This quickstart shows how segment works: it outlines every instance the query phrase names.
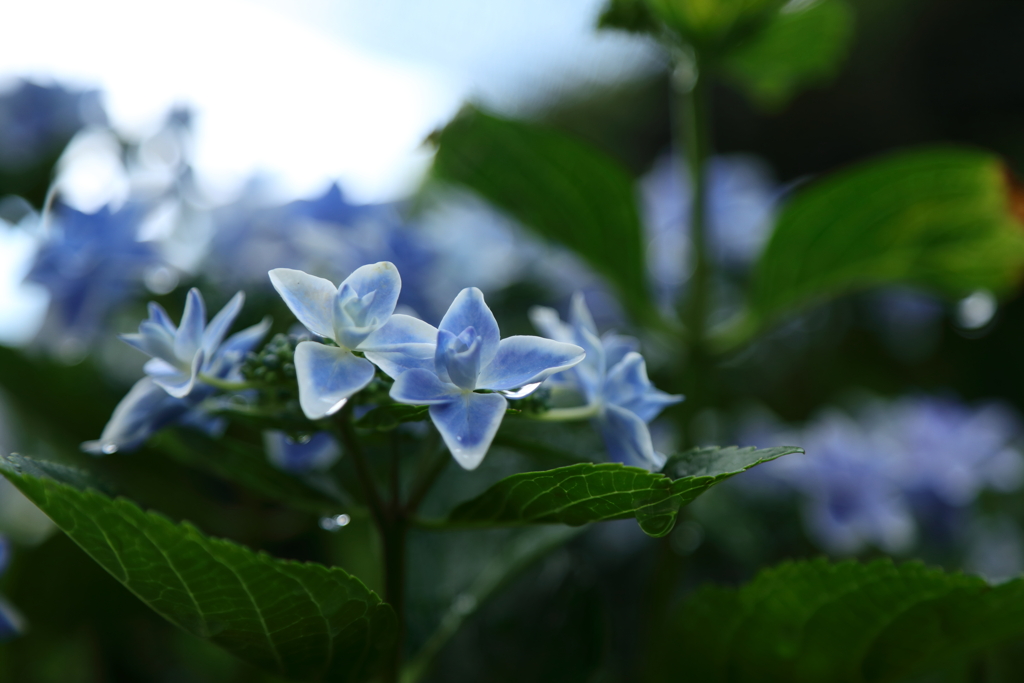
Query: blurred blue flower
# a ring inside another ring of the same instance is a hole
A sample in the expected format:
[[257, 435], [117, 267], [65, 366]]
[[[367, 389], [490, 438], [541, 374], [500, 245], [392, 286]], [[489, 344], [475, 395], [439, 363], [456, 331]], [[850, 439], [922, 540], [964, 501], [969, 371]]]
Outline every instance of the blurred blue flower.
[[[23, 618], [15, 609], [0, 596], [0, 643], [10, 640], [22, 634], [25, 626]], [[10, 561], [11, 549], [9, 541], [4, 537], [0, 535], [0, 577], [4, 573]]]
[[598, 338], [597, 328], [582, 294], [577, 293], [572, 299], [568, 324], [563, 322], [552, 308], [534, 307], [530, 312], [531, 320], [538, 329], [549, 338], [578, 345], [587, 351], [585, 360], [567, 372], [552, 377], [552, 382], [582, 395], [586, 409], [580, 412], [593, 418], [601, 432], [610, 456], [615, 461], [655, 470], [662, 468], [666, 458], [655, 450], [647, 424], [666, 407], [682, 401], [682, 396], [668, 394], [655, 388], [648, 378], [644, 358], [635, 350], [640, 346], [636, 339], [610, 333]]
[[[397, 402], [418, 405], [429, 405], [430, 416], [456, 461], [467, 470], [475, 469], [483, 459], [505, 414], [507, 400], [501, 393], [541, 382], [551, 375], [580, 363], [584, 357], [584, 350], [577, 345], [529, 336], [517, 336], [501, 339], [498, 325], [478, 288], [466, 288], [456, 297], [438, 327], [431, 368], [419, 367], [406, 370], [397, 377], [389, 395]], [[490, 393], [475, 393], [479, 389]]]
[[[280, 268], [269, 271], [271, 282], [295, 316], [312, 333], [335, 342], [337, 347], [309, 341], [298, 343], [294, 357], [300, 402], [304, 413], [311, 420], [321, 419], [338, 411], [350, 397], [368, 384], [375, 374], [374, 363], [393, 378], [408, 368], [425, 366], [432, 356], [436, 330], [425, 322], [406, 315], [393, 315], [401, 288], [401, 279], [395, 266], [387, 261], [359, 267], [336, 288], [330, 281], [296, 270]], [[365, 359], [354, 355], [353, 350], [363, 352]]]
[[106, 125], [106, 116], [101, 105], [99, 91], [74, 91], [55, 85], [47, 86], [23, 80], [0, 94], [0, 168], [13, 170], [34, 165], [55, 158], [78, 130], [88, 125]]
[[1012, 445], [1020, 434], [1018, 420], [1006, 407], [992, 404], [973, 409], [952, 399], [923, 396], [871, 402], [854, 417], [833, 409], [820, 414], [801, 429], [788, 431], [772, 425], [747, 426], [745, 442], [761, 446], [799, 444], [808, 452], [772, 462], [738, 485], [757, 488], [782, 486], [803, 494], [805, 522], [811, 536], [831, 553], [851, 554], [872, 545], [892, 553], [907, 550], [922, 529], [934, 540], [947, 541], [966, 516], [966, 509], [984, 489], [1008, 491], [1018, 488], [1024, 479], [1024, 458]]
[[[714, 156], [708, 167], [707, 225], [710, 256], [727, 269], [743, 269], [758, 257], [770, 234], [779, 190], [766, 167], [751, 156]], [[664, 305], [672, 305], [690, 275], [690, 230], [692, 187], [688, 172], [675, 154], [665, 154], [641, 181], [642, 210], [649, 240], [648, 263], [658, 299]]]
[[160, 258], [152, 243], [138, 241], [138, 228], [145, 211], [140, 205], [128, 204], [116, 211], [106, 207], [93, 214], [86, 214], [65, 206], [59, 206], [55, 211], [55, 232], [41, 247], [25, 281], [42, 285], [49, 291], [51, 298], [49, 311], [40, 338], [44, 343], [83, 346], [89, 343], [101, 329], [115, 307], [139, 292], [147, 269], [160, 262]]
[[[198, 289], [193, 288], [188, 292], [180, 327], [175, 326], [163, 308], [154, 302], [149, 303], [149, 318], [140, 324], [138, 333], [120, 335], [120, 339], [152, 357], [143, 368], [154, 382], [174, 398], [182, 398], [190, 393], [202, 374], [217, 376], [220, 365], [234, 363], [237, 359], [227, 356], [228, 350], [221, 351], [221, 342], [244, 304], [244, 292], [238, 292], [207, 324], [204, 299]], [[252, 328], [261, 338], [268, 326]]]
[[282, 431], [268, 430], [263, 433], [265, 449], [270, 462], [283, 471], [298, 474], [326, 470], [337, 461], [341, 454], [337, 441], [328, 432], [316, 432], [306, 441], [295, 441]]
[[[98, 455], [138, 449], [151, 435], [167, 426], [176, 425], [191, 426], [212, 435], [222, 432], [225, 424], [222, 419], [206, 411], [202, 403], [217, 392], [216, 388], [191, 375], [192, 363], [187, 381], [172, 374], [161, 375], [158, 367], [156, 377], [148, 376], [138, 381], [116, 407], [98, 440], [82, 443], [81, 450]], [[183, 320], [190, 336], [186, 341], [190, 344], [199, 339], [196, 357], [203, 356], [203, 361], [199, 365], [205, 375], [218, 380], [236, 382], [242, 379], [239, 370], [246, 354], [259, 344], [271, 325], [267, 319], [220, 342], [242, 304], [241, 292], [213, 319], [203, 335], [203, 320], [196, 321], [196, 310], [203, 319], [201, 296], [190, 292], [191, 312], [187, 303]], [[174, 326], [160, 306], [150, 303], [150, 320], [143, 323], [149, 336], [131, 335], [128, 341], [138, 348], [159, 343], [161, 354], [173, 353], [175, 342]], [[177, 390], [178, 396], [168, 393], [164, 383]], [[190, 389], [182, 393], [181, 388], [187, 385]]]

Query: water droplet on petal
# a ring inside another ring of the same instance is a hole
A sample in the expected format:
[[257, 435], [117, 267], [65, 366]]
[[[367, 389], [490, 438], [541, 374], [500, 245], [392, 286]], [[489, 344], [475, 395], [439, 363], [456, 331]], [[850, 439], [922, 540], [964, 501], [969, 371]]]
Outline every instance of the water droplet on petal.
[[326, 413], [327, 416], [333, 415], [343, 408], [347, 402], [348, 398], [346, 398], [341, 400], [330, 408]]
[[503, 390], [498, 392], [507, 398], [512, 399], [520, 399], [529, 395], [541, 386], [542, 382], [538, 382], [525, 385], [517, 389], [511, 390]]
[[113, 443], [106, 443], [101, 446], [102, 453], [109, 455], [118, 452], [118, 446]]

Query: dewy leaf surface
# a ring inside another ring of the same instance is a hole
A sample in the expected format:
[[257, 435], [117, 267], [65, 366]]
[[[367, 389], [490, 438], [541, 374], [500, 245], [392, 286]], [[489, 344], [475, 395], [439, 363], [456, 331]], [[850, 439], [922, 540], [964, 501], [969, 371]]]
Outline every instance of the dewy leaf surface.
[[643, 239], [633, 180], [619, 164], [605, 154], [565, 134], [526, 123], [497, 118], [468, 108], [440, 132], [433, 171], [436, 178], [468, 187], [539, 234], [572, 249], [615, 284], [632, 312], [645, 315], [650, 311], [645, 274]]
[[670, 458], [661, 474], [615, 463], [584, 463], [543, 471], [517, 474], [503, 479], [479, 496], [458, 506], [449, 516], [448, 523], [457, 526], [477, 526], [486, 527], [549, 523], [577, 526], [592, 522], [635, 517], [643, 530], [653, 536], [663, 536], [673, 529], [680, 507], [687, 504], [712, 486], [753, 466], [790, 453], [801, 452], [799, 448], [782, 447], [769, 449], [705, 447], [694, 449]]
[[1024, 633], [1024, 580], [1019, 579], [994, 587], [977, 577], [949, 573], [914, 563], [895, 565], [888, 559], [865, 564], [850, 562], [834, 564], [818, 560], [781, 565], [763, 572], [750, 583], [738, 589], [704, 588], [683, 604], [670, 627], [662, 633], [667, 647], [662, 647], [651, 671], [655, 680], [663, 672], [677, 671], [679, 662], [686, 662], [691, 679], [711, 683], [718, 681], [859, 682], [895, 681], [936, 669], [953, 658], [968, 655]]
[[15, 454], [0, 460], [0, 471], [105, 569], [163, 617], [195, 635], [209, 640], [257, 667], [293, 680], [334, 682], [366, 680], [395, 639], [396, 623], [394, 612], [358, 580], [340, 569], [275, 559], [228, 541], [208, 538], [188, 523], [176, 524], [158, 514], [145, 512], [126, 499], [111, 499], [91, 489], [80, 490], [81, 478], [72, 471], [57, 465], [44, 465]]
[[981, 288], [1004, 294], [1020, 280], [1024, 267], [1024, 226], [1014, 211], [1020, 193], [997, 156], [970, 148], [931, 148], [893, 154], [858, 165], [811, 184], [797, 192], [781, 211], [774, 233], [755, 271], [751, 300], [753, 328], [794, 309], [847, 292], [896, 283], [915, 285], [957, 298]]

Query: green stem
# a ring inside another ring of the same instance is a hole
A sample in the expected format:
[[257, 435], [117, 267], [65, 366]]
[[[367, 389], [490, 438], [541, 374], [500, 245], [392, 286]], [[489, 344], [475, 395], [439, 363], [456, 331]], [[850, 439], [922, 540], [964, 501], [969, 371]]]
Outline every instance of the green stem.
[[405, 512], [407, 516], [414, 515], [439, 475], [446, 469], [450, 461], [450, 457], [446, 449], [438, 449], [438, 433], [435, 429], [431, 429], [426, 437], [424, 447], [424, 455], [428, 460], [428, 465], [414, 483], [408, 500], [405, 506]]
[[703, 349], [709, 308], [712, 267], [708, 254], [707, 213], [707, 162], [711, 154], [711, 139], [707, 100], [708, 78], [698, 70], [702, 67], [698, 61], [695, 80], [690, 83], [677, 84], [677, 95], [681, 100], [681, 133], [692, 190], [690, 225], [691, 241], [693, 253], [693, 269], [684, 315], [692, 347]]
[[262, 385], [246, 382], [232, 382], [224, 380], [202, 373], [198, 377], [199, 380], [214, 387], [227, 391], [240, 391], [248, 389], [258, 388]]
[[596, 404], [587, 405], [567, 408], [554, 408], [542, 413], [523, 413], [526, 418], [542, 421], [573, 421], [587, 419], [594, 417], [600, 412], [600, 406]]

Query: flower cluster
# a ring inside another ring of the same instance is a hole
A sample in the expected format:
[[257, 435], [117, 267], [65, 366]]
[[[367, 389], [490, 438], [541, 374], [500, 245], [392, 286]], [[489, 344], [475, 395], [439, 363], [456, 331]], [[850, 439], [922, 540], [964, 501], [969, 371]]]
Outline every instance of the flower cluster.
[[983, 490], [1011, 491], [1024, 482], [1024, 458], [1013, 444], [1021, 434], [1017, 418], [1005, 407], [994, 403], [973, 409], [949, 398], [907, 397], [892, 402], [875, 400], [854, 416], [834, 409], [823, 412], [800, 430], [788, 430], [764, 424], [748, 426], [746, 441], [763, 447], [800, 442], [808, 455], [793, 455], [765, 465], [739, 485], [749, 487], [780, 487], [799, 492], [804, 498], [805, 523], [811, 536], [829, 551], [839, 554], [853, 553], [872, 545], [892, 553], [908, 549], [922, 530], [939, 539], [949, 536], [967, 508]]
[[467, 287], [456, 298], [436, 328], [417, 318], [394, 313], [402, 283], [397, 268], [387, 261], [358, 268], [338, 286], [300, 271], [279, 268], [269, 272], [272, 283], [294, 314], [312, 333], [333, 343], [300, 342], [294, 358], [302, 410], [311, 421], [324, 418], [340, 410], [350, 397], [368, 385], [375, 375], [375, 366], [394, 380], [389, 396], [398, 403], [429, 406], [430, 417], [455, 459], [467, 470], [477, 467], [488, 450], [508, 406], [502, 393], [537, 383], [582, 361], [585, 353], [579, 346], [536, 337], [516, 336], [501, 340], [498, 325], [479, 290]]

